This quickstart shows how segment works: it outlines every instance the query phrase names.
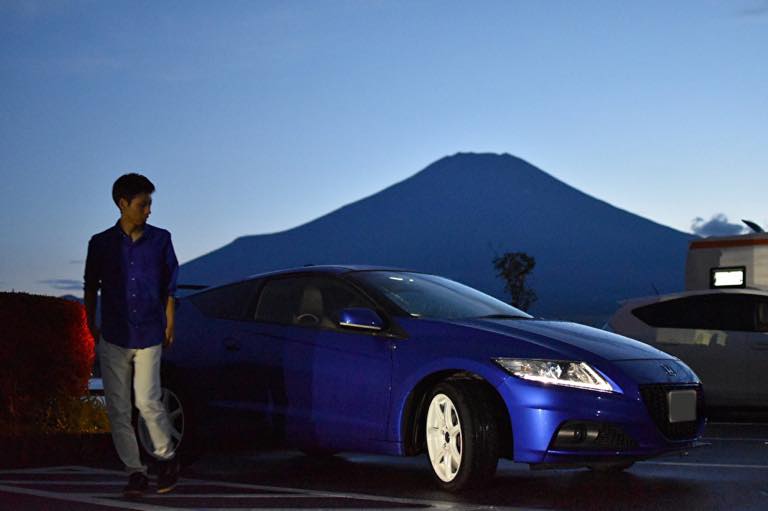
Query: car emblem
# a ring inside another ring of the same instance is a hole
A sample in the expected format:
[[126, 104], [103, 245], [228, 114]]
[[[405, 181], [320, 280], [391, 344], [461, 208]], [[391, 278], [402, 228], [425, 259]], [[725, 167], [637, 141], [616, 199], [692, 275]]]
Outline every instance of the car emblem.
[[671, 367], [665, 364], [661, 364], [661, 368], [666, 372], [668, 376], [672, 377], [677, 375], [676, 371]]

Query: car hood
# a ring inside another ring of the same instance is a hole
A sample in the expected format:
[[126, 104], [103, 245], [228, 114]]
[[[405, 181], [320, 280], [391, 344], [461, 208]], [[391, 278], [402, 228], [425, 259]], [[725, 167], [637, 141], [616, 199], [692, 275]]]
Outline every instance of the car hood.
[[518, 340], [523, 340], [561, 353], [566, 356], [573, 356], [585, 351], [604, 359], [613, 361], [626, 360], [669, 360], [675, 358], [666, 353], [639, 341], [606, 331], [574, 323], [558, 321], [517, 319], [511, 320], [472, 319], [456, 321], [457, 324], [486, 332], [493, 333]]

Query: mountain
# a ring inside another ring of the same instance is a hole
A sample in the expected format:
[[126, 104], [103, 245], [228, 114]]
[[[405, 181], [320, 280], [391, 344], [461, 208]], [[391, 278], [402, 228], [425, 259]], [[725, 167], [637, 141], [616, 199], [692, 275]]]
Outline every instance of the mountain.
[[69, 294], [65, 294], [67, 295], [63, 295], [59, 296], [59, 298], [70, 301], [76, 302], [82, 304], [84, 304], [84, 298]]
[[504, 299], [503, 282], [495, 274], [492, 261], [495, 256], [508, 251], [523, 251], [536, 258], [536, 268], [529, 282], [540, 298], [531, 311], [538, 315], [572, 319], [595, 323], [614, 312], [620, 299], [680, 289], [684, 282], [684, 263], [691, 235], [668, 228], [600, 201], [556, 179], [531, 164], [510, 155], [461, 153], [440, 159], [406, 180], [298, 227], [274, 234], [246, 236], [181, 266], [180, 283], [218, 284], [267, 270], [313, 264], [370, 264], [403, 267], [444, 275]]

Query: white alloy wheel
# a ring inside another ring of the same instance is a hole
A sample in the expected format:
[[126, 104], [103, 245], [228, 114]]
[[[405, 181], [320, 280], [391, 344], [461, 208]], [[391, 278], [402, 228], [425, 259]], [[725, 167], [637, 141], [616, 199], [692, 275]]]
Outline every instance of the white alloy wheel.
[[455, 479], [460, 469], [463, 451], [463, 439], [461, 423], [455, 405], [447, 395], [441, 393], [434, 396], [429, 406], [426, 423], [426, 436], [428, 452], [433, 469], [438, 478], [447, 483]]
[[[180, 400], [177, 394], [163, 386], [162, 390], [161, 401], [167, 413], [171, 429], [172, 445], [172, 452], [175, 454], [178, 450], [182, 442], [185, 429], [185, 418], [184, 409]], [[154, 456], [154, 445], [152, 441], [144, 419], [139, 415], [137, 428], [140, 443], [145, 452]]]

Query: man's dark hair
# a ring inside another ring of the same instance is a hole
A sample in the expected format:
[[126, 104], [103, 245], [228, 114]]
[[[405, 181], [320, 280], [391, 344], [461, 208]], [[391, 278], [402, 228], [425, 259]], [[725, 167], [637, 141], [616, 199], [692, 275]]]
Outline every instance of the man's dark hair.
[[115, 204], [119, 206], [119, 199], [126, 199], [129, 203], [138, 195], [144, 193], [152, 194], [155, 190], [155, 187], [149, 179], [142, 175], [135, 173], [130, 173], [121, 176], [113, 183], [112, 194]]

